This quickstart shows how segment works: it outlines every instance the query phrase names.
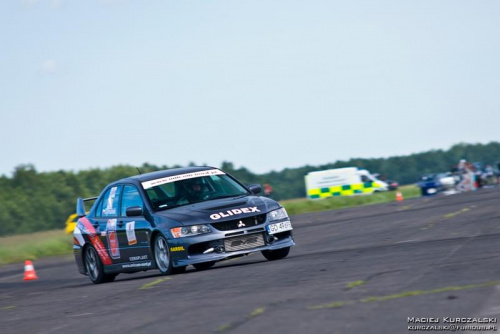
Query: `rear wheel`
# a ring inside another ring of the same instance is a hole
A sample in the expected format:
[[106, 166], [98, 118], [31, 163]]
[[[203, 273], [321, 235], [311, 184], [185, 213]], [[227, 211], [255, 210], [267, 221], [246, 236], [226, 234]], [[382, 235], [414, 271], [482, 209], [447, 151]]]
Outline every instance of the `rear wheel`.
[[97, 284], [105, 282], [109, 282], [113, 281], [117, 274], [110, 274], [108, 275], [104, 273], [103, 265], [94, 247], [90, 245], [85, 250], [84, 260], [85, 262], [85, 267], [91, 281], [95, 284]]
[[290, 247], [285, 247], [287, 248], [283, 248], [275, 250], [268, 250], [262, 251], [263, 256], [268, 260], [272, 261], [273, 260], [277, 260], [285, 258], [289, 253]]
[[154, 256], [156, 264], [158, 269], [162, 275], [167, 275], [171, 273], [173, 267], [168, 244], [166, 240], [162, 235], [158, 235], [154, 241]]
[[212, 262], [207, 262], [195, 264], [192, 265], [198, 270], [205, 270], [209, 269], [215, 265], [215, 261], [210, 261]]
[[104, 282], [113, 282], [118, 274], [107, 274], [105, 278]]

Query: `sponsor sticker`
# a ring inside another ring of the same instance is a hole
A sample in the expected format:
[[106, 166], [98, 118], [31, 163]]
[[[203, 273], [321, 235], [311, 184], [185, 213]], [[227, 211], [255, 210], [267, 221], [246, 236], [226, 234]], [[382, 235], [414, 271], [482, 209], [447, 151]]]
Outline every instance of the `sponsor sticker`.
[[212, 220], [217, 220], [221, 218], [224, 218], [245, 213], [261, 212], [260, 211], [257, 207], [246, 207], [244, 208], [235, 209], [224, 211], [226, 212], [221, 212], [209, 215]]
[[172, 252], [186, 251], [185, 250], [183, 246], [178, 246], [176, 247], [171, 247], [170, 250]]
[[210, 170], [191, 173], [182, 174], [163, 178], [142, 182], [143, 189], [147, 189], [164, 184], [182, 180], [207, 176], [216, 175], [224, 175], [225, 173], [217, 169]]
[[132, 245], [137, 244], [137, 241], [135, 231], [135, 221], [133, 221], [126, 224], [126, 236], [127, 234], [128, 245]]
[[120, 258], [120, 252], [117, 233], [116, 231], [116, 227], [117, 219], [109, 219], [107, 222], [106, 231], [107, 229], [107, 238], [109, 249], [110, 254], [113, 259], [117, 259]]
[[79, 224], [78, 224], [74, 230], [74, 235], [73, 233], [75, 244], [82, 246], [85, 244], [85, 240], [82, 235]]
[[84, 229], [84, 233], [87, 233], [91, 243], [95, 248], [97, 250], [98, 254], [104, 265], [109, 265], [113, 263], [107, 252], [101, 240], [96, 234], [96, 232], [91, 222], [86, 217], [82, 217], [79, 221], [83, 224]]
[[113, 208], [113, 204], [115, 196], [116, 196], [117, 188], [118, 187], [114, 187], [110, 190], [110, 194], [107, 200], [107, 205], [103, 212], [105, 214], [111, 215], [112, 214], [116, 214], [116, 209]]
[[138, 263], [124, 264], [123, 263], [122, 268], [131, 268], [146, 267], [150, 267], [152, 263], [153, 262], [150, 261], [146, 262]]

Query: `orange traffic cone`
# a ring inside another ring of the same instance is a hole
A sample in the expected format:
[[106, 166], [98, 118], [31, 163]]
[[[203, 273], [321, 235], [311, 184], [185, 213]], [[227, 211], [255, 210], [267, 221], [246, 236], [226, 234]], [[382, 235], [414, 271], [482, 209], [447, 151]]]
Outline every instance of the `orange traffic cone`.
[[401, 192], [397, 192], [396, 195], [396, 201], [401, 202], [399, 201], [403, 201], [403, 199], [404, 199], [402, 194]]
[[24, 280], [34, 280], [38, 279], [33, 265], [31, 261], [30, 260], [26, 260], [25, 262], [24, 271]]

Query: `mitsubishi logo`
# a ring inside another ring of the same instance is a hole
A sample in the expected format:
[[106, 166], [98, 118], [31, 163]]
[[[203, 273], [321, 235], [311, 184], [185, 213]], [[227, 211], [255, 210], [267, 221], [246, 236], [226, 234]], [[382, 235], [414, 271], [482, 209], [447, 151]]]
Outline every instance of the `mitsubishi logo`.
[[237, 226], [239, 228], [245, 227], [246, 225], [241, 221], [243, 220], [240, 220]]

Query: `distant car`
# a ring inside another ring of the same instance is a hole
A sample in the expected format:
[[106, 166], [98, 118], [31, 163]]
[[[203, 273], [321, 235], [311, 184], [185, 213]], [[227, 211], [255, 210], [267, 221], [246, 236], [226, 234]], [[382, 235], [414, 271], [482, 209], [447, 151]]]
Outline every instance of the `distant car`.
[[393, 190], [397, 190], [399, 186], [398, 182], [397, 182], [393, 180], [385, 180], [385, 181], [388, 185], [388, 190], [393, 191]]
[[455, 188], [457, 184], [457, 180], [454, 175], [453, 175], [450, 173], [438, 173], [437, 176], [436, 176], [442, 186], [443, 190], [449, 190]]
[[84, 199], [78, 198], [77, 205], [78, 222], [74, 231], [74, 254], [79, 273], [88, 275], [93, 283], [100, 283], [114, 280], [117, 274], [157, 269], [164, 275], [183, 272], [189, 264], [200, 270], [209, 268], [219, 261], [260, 251], [267, 260], [278, 260], [286, 257], [294, 243], [291, 223], [286, 211], [277, 201], [257, 195], [262, 190], [260, 185], [245, 186], [224, 171], [210, 167], [188, 167], [161, 171], [129, 177], [114, 182], [105, 187], [99, 196], [85, 200], [96, 200], [87, 215], [84, 210]]
[[77, 223], [78, 217], [76, 213], [74, 213], [69, 215], [65, 223], [65, 231], [67, 234], [71, 234], [73, 233]]
[[433, 174], [429, 174], [422, 176], [421, 180], [418, 182], [418, 186], [421, 188], [421, 192], [422, 196], [434, 195], [440, 192], [453, 189], [456, 185], [456, 180], [454, 176], [448, 173], [437, 173]]

